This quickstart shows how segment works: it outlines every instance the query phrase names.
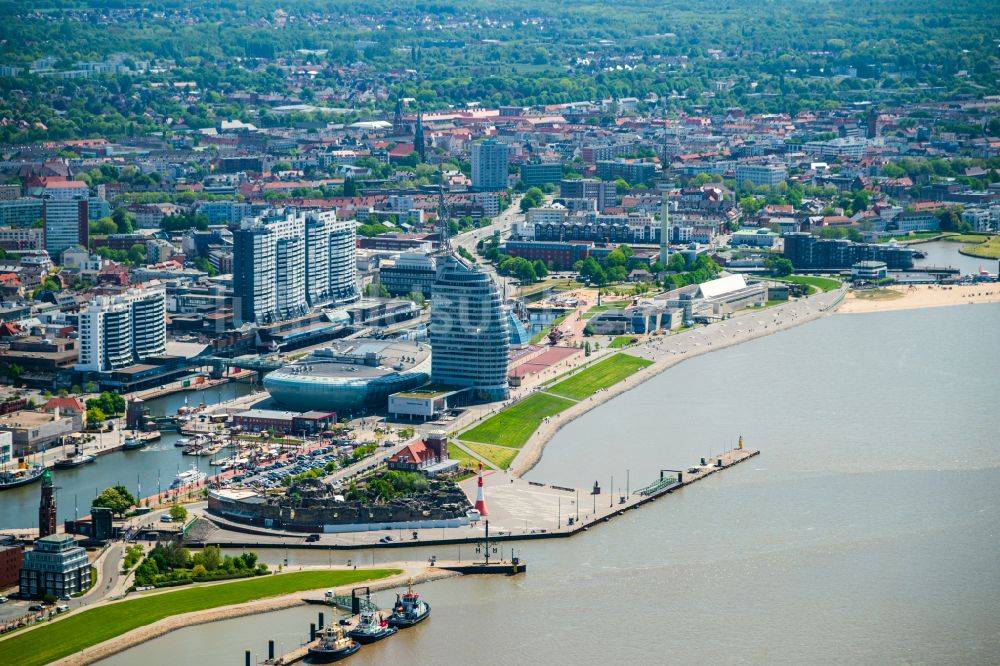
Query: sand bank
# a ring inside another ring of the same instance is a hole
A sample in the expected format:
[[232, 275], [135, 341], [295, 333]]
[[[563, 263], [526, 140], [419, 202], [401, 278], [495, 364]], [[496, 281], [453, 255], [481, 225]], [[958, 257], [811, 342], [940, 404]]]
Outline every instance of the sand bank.
[[957, 285], [951, 286], [929, 285], [894, 286], [872, 292], [874, 293], [850, 291], [836, 311], [840, 313], [866, 313], [981, 303], [1000, 302], [1000, 283], [981, 283], [970, 285]]

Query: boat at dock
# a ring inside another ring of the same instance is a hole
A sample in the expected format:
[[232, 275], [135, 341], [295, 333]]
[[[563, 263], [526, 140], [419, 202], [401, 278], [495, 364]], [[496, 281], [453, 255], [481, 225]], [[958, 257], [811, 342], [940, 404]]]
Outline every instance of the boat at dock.
[[178, 473], [175, 478], [170, 487], [171, 489], [175, 489], [190, 485], [199, 483], [207, 477], [207, 473], [201, 471], [194, 465], [189, 469]]
[[357, 652], [361, 647], [361, 643], [349, 637], [343, 628], [332, 624], [322, 633], [316, 645], [309, 647], [308, 652], [309, 661], [313, 663], [331, 663], [339, 661]]
[[136, 450], [144, 448], [147, 444], [147, 440], [134, 434], [124, 439], [122, 446], [122, 450]]
[[94, 462], [97, 460], [95, 455], [86, 453], [81, 450], [79, 446], [76, 446], [75, 449], [66, 456], [58, 459], [54, 463], [54, 467], [61, 469], [68, 469], [77, 467]]
[[184, 437], [180, 437], [174, 441], [174, 446], [180, 448], [184, 448], [189, 446], [193, 443], [192, 439]]
[[425, 620], [430, 614], [430, 605], [421, 599], [419, 595], [412, 590], [412, 583], [405, 594], [398, 595], [392, 613], [388, 619], [388, 624], [397, 628], [405, 628], [413, 626]]
[[45, 471], [45, 466], [35, 464], [27, 467], [21, 467], [12, 471], [0, 471], [0, 490], [4, 490], [29, 484], [41, 479]]
[[358, 624], [348, 632], [348, 636], [363, 644], [368, 644], [373, 643], [388, 637], [396, 633], [398, 628], [390, 625], [376, 609], [367, 609], [361, 612]]

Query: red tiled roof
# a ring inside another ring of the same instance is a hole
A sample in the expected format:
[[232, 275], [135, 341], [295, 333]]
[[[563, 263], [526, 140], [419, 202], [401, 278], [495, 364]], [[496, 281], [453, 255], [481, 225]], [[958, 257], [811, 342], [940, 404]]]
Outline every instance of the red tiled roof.
[[44, 404], [41, 410], [46, 411], [51, 411], [58, 407], [61, 410], [70, 410], [79, 413], [83, 413], [86, 409], [79, 399], [71, 397], [54, 397]]
[[390, 462], [407, 462], [420, 463], [432, 456], [433, 452], [428, 449], [422, 440], [409, 445], [395, 454], [390, 458]]

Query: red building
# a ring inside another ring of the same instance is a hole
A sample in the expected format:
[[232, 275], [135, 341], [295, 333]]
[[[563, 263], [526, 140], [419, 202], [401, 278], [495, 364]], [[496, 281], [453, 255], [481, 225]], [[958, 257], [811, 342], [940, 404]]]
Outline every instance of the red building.
[[0, 543], [0, 589], [11, 587], [19, 584], [21, 567], [23, 558], [23, 549], [12, 541], [8, 543]]
[[444, 433], [435, 432], [422, 441], [412, 443], [392, 456], [387, 463], [387, 467], [391, 470], [417, 472], [430, 476], [434, 476], [457, 467], [457, 461], [449, 460], [447, 437]]

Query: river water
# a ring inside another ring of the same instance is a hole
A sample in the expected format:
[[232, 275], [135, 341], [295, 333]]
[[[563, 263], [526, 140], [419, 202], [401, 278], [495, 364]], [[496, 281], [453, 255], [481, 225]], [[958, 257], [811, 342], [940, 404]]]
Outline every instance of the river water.
[[[998, 398], [1000, 305], [977, 305], [865, 315], [833, 315], [792, 330], [688, 360], [566, 426], [549, 444], [529, 478], [588, 487], [596, 479], [623, 487], [627, 469], [632, 488], [652, 479], [660, 468], [685, 468], [702, 455], [730, 446], [739, 433], [763, 455], [571, 539], [521, 544], [530, 572], [517, 578], [490, 577], [450, 579], [420, 586], [435, 612], [429, 622], [359, 652], [349, 662], [358, 666], [389, 663], [622, 664], [1000, 664], [1000, 414]], [[305, 639], [316, 608], [300, 608], [179, 630], [104, 661], [111, 665], [174, 666], [179, 654], [196, 655], [200, 663], [241, 664], [246, 649], [263, 659], [269, 637], [286, 651]], [[261, 552], [264, 561], [298, 563], [460, 556], [457, 547], [372, 553]]]
[[[59, 522], [88, 514], [91, 500], [103, 489], [112, 485], [123, 484], [134, 494], [140, 491], [144, 497], [156, 493], [158, 480], [163, 491], [168, 488], [179, 470], [188, 469], [193, 463], [207, 473], [212, 471], [208, 457], [186, 456], [173, 444], [179, 435], [175, 433], [164, 433], [162, 439], [139, 450], [118, 452], [100, 456], [96, 462], [73, 469], [53, 469], [54, 483], [56, 487], [57, 517]], [[0, 492], [0, 528], [37, 527], [40, 484], [36, 483]], [[230, 383], [204, 390], [187, 392], [187, 398], [192, 406], [202, 402], [213, 404], [246, 394], [251, 390], [249, 385], [241, 383]], [[185, 393], [179, 393], [146, 402], [153, 416], [173, 415], [185, 402]]]
[[984, 259], [961, 254], [958, 249], [966, 246], [965, 244], [943, 241], [935, 241], [931, 242], [916, 244], [910, 247], [927, 253], [927, 258], [915, 260], [916, 266], [954, 267], [959, 268], [963, 275], [978, 273], [981, 267], [991, 273], [997, 273], [998, 260]]

